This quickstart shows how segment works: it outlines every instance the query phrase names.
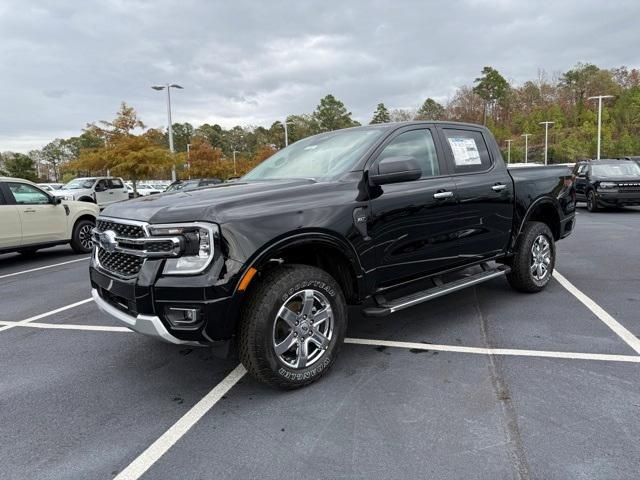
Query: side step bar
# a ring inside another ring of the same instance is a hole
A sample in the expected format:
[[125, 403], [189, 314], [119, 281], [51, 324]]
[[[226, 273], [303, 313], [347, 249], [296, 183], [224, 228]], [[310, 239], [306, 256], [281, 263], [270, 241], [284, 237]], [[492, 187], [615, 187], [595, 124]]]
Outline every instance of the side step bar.
[[363, 312], [365, 316], [379, 317], [386, 316], [413, 306], [439, 297], [507, 274], [510, 270], [509, 266], [501, 265], [493, 269], [483, 271], [451, 282], [438, 285], [432, 288], [390, 301], [384, 303], [376, 307], [365, 308]]

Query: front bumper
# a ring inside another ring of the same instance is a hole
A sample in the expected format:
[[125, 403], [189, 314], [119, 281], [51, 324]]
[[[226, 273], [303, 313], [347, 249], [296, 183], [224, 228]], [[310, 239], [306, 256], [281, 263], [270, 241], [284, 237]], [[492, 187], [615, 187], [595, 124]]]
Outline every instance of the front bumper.
[[166, 328], [158, 316], [152, 315], [138, 314], [134, 317], [116, 308], [100, 297], [96, 288], [92, 288], [92, 296], [94, 301], [100, 310], [119, 321], [128, 328], [139, 333], [160, 339], [169, 343], [180, 345], [203, 346], [202, 342], [182, 340], [172, 335]]
[[599, 190], [596, 192], [597, 202], [603, 205], [614, 206], [618, 205], [621, 206], [627, 206], [640, 205], [640, 192], [623, 192], [603, 190]]

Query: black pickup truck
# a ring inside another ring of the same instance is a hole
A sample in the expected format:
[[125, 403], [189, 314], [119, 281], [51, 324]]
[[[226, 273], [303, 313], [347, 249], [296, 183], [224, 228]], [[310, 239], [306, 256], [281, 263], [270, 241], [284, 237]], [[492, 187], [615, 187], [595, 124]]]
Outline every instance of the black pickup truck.
[[93, 297], [99, 307], [132, 329], [177, 344], [204, 345], [235, 338], [242, 363], [259, 380], [280, 388], [294, 388], [315, 381], [331, 366], [346, 333], [348, 304], [363, 304], [365, 315], [384, 316], [504, 274], [513, 287], [524, 292], [538, 292], [549, 283], [555, 260], [555, 242], [571, 233], [574, 226], [575, 193], [572, 173], [565, 167], [533, 167], [507, 171], [495, 140], [487, 129], [476, 125], [441, 122], [409, 122], [360, 127], [317, 135], [300, 141], [276, 153], [237, 182], [188, 191], [145, 197], [107, 207], [98, 219], [93, 234], [95, 246], [90, 271]]

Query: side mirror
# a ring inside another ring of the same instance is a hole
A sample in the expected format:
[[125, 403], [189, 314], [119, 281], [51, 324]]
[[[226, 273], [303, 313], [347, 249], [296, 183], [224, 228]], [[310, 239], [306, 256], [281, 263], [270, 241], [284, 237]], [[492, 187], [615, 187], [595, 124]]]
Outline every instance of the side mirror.
[[379, 185], [417, 180], [422, 177], [422, 170], [419, 163], [415, 158], [407, 156], [386, 157], [377, 164], [377, 172], [370, 175], [370, 182], [374, 185]]
[[51, 203], [54, 205], [58, 205], [62, 203], [62, 198], [56, 196], [52, 196], [51, 199]]

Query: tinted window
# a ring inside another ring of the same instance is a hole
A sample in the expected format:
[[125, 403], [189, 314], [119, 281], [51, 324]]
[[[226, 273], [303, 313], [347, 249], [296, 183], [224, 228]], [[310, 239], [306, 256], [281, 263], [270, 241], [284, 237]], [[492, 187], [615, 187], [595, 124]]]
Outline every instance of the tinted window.
[[589, 165], [587, 164], [582, 164], [578, 166], [576, 171], [576, 175], [586, 175], [587, 171], [588, 171]]
[[119, 179], [111, 179], [110, 182], [110, 188], [115, 189], [120, 189], [124, 188], [123, 182]]
[[8, 186], [17, 204], [23, 205], [28, 204], [46, 204], [50, 203], [50, 197], [39, 189], [33, 186], [21, 183], [7, 183]]
[[423, 177], [436, 176], [440, 174], [439, 165], [434, 142], [430, 130], [422, 130], [414, 130], [403, 133], [394, 138], [384, 149], [379, 156], [379, 160], [386, 158], [401, 156], [407, 156], [415, 158], [422, 167]]
[[454, 162], [454, 169], [455, 173], [463, 173], [478, 172], [488, 170], [491, 165], [491, 161], [486, 144], [481, 133], [476, 131], [444, 129], [445, 135], [448, 141], [447, 143], [451, 151]]

